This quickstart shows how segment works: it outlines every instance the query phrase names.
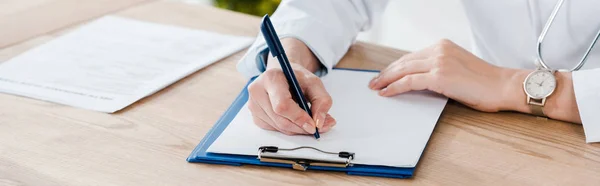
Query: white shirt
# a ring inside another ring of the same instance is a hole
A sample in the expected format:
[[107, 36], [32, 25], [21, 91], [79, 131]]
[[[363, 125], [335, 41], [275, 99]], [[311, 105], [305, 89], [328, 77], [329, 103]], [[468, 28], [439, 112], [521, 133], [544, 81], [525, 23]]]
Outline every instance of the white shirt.
[[[369, 29], [372, 23], [383, 11], [387, 2], [382, 0], [284, 0], [271, 18], [280, 38], [292, 37], [303, 41], [312, 51], [326, 68], [319, 73], [325, 72], [335, 66], [354, 42], [358, 33]], [[488, 62], [503, 67], [527, 69], [535, 69], [536, 44], [537, 39], [558, 0], [506, 0], [498, 1], [462, 0], [472, 30], [474, 43], [473, 53]], [[554, 69], [571, 69], [578, 63], [600, 27], [600, 0], [566, 0], [559, 12], [542, 45], [542, 54], [547, 64]], [[600, 50], [595, 47], [582, 69], [572, 73], [575, 96], [586, 137], [587, 142], [600, 142]], [[238, 70], [248, 77], [256, 76], [263, 71], [262, 61], [267, 47], [260, 33], [256, 40], [238, 64]]]

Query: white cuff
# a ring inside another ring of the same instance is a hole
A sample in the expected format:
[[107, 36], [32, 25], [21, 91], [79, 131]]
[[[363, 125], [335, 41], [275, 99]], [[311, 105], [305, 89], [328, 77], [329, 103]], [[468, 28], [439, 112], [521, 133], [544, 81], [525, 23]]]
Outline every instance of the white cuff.
[[578, 71], [572, 73], [572, 77], [575, 95], [577, 104], [585, 134], [587, 143], [600, 142], [600, 83], [596, 80], [600, 79], [600, 69], [592, 69], [588, 70], [584, 70]]
[[[345, 52], [334, 48], [325, 42], [330, 41], [322, 37], [327, 37], [328, 34], [316, 33], [311, 29], [310, 20], [305, 21], [300, 21], [274, 24], [279, 35], [280, 39], [287, 38], [294, 38], [303, 42], [311, 50], [318, 60], [325, 68], [316, 72], [317, 75], [323, 75], [327, 72], [332, 69], [334, 65]], [[258, 75], [264, 71], [264, 61], [265, 59], [262, 52], [268, 51], [265, 41], [261, 33], [259, 34], [255, 41], [244, 56], [237, 65], [237, 69], [247, 77], [252, 77]]]

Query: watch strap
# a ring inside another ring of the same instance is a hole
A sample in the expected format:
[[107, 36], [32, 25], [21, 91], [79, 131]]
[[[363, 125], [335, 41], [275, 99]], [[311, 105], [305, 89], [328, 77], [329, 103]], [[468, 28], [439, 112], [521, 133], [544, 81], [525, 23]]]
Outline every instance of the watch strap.
[[537, 116], [546, 117], [547, 117], [544, 112], [543, 109], [543, 108], [545, 104], [545, 99], [537, 99], [529, 98], [528, 100], [528, 104], [530, 108], [532, 114]]
[[530, 109], [533, 115], [544, 117], [548, 117], [544, 114], [543, 110], [543, 106], [539, 105], [536, 105], [530, 104]]

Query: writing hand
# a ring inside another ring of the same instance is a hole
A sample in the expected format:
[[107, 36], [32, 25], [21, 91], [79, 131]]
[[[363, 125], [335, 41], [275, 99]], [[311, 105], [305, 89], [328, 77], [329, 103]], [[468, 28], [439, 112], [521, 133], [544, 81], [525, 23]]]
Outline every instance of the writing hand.
[[318, 62], [310, 50], [301, 41], [286, 38], [282, 40], [283, 47], [290, 47], [285, 49], [291, 62], [292, 68], [306, 98], [311, 104], [312, 118], [293, 100], [284, 74], [276, 59], [270, 58], [267, 64], [267, 70], [263, 73], [254, 81], [248, 86], [249, 96], [248, 107], [252, 113], [253, 119], [255, 124], [264, 129], [278, 131], [288, 135], [305, 134], [314, 134], [316, 125], [319, 129], [319, 133], [324, 133], [330, 130], [337, 123], [331, 115], [327, 114], [332, 105], [332, 99], [319, 78], [306, 68], [316, 69]]

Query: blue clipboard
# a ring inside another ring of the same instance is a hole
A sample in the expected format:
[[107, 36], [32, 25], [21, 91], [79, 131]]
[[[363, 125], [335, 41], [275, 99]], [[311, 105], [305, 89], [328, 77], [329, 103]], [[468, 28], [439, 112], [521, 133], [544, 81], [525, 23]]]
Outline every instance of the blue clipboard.
[[[247, 86], [256, 78], [252, 78], [230, 106], [222, 116], [205, 136], [198, 145], [191, 153], [187, 160], [188, 162], [195, 163], [217, 164], [239, 166], [247, 164], [252, 165], [292, 168], [292, 164], [277, 163], [261, 162], [256, 156], [209, 153], [207, 150], [234, 118], [247, 101], [248, 97]], [[412, 178], [415, 168], [416, 167], [403, 168], [383, 166], [376, 166], [355, 164], [351, 166], [340, 168], [342, 167], [309, 166], [306, 170], [336, 171], [345, 172], [349, 175], [370, 176], [393, 178]], [[378, 71], [353, 69], [345, 69], [337, 68], [333, 70], [346, 70], [365, 71], [376, 72]]]

